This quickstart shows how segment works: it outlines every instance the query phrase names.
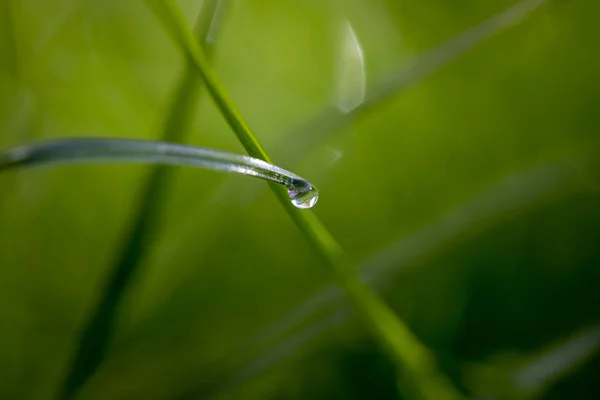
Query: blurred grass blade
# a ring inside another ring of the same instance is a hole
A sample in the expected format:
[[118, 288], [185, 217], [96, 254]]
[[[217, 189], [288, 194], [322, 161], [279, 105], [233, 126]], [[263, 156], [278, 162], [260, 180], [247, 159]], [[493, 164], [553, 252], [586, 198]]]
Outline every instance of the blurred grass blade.
[[366, 77], [364, 55], [362, 48], [353, 28], [348, 20], [345, 18], [341, 25], [340, 44], [339, 53], [337, 63], [337, 90], [335, 103], [340, 110], [346, 114], [361, 104], [365, 100], [366, 86]]
[[600, 326], [596, 325], [581, 332], [568, 339], [562, 341], [536, 355], [522, 365], [513, 375], [515, 384], [519, 391], [526, 391], [528, 398], [540, 398], [551, 384], [572, 373], [600, 350]]
[[[340, 282], [372, 332], [395, 362], [402, 382], [402, 390], [407, 397], [429, 399], [455, 399], [460, 397], [447, 378], [438, 371], [429, 350], [416, 339], [405, 325], [394, 314], [369, 288], [358, 281], [355, 268], [339, 245], [314, 214], [298, 212], [287, 200], [287, 196], [281, 188], [271, 184], [272, 189], [296, 225], [315, 249], [324, 257], [337, 273]], [[185, 19], [173, 0], [150, 0], [149, 3], [177, 44], [188, 58], [194, 61], [198, 71], [217, 106], [245, 149], [252, 156], [268, 162], [271, 161], [247, 123], [227, 95], [216, 75], [210, 67], [204, 54], [193, 38], [192, 32], [187, 28]]]
[[[196, 74], [194, 66], [188, 60], [173, 97], [161, 138], [161, 140], [173, 142], [182, 142], [194, 116], [194, 110], [197, 109], [201, 85], [201, 81]], [[194, 31], [196, 38], [203, 44], [207, 57], [211, 57], [214, 49], [215, 39], [222, 22], [229, 0], [203, 0]]]
[[[318, 200], [318, 193], [312, 184], [304, 179], [284, 169], [255, 158], [212, 149], [155, 141], [106, 138], [71, 138], [36, 142], [0, 152], [0, 171], [42, 165], [97, 163], [141, 163], [196, 167], [239, 174], [262, 179], [286, 187], [292, 202], [299, 208], [311, 208]], [[301, 207], [295, 200], [311, 195], [307, 207]]]
[[351, 112], [346, 112], [335, 106], [327, 106], [311, 118], [295, 127], [283, 135], [278, 145], [273, 152], [284, 159], [290, 164], [294, 163], [316, 146], [360, 117], [364, 114], [376, 109], [386, 102], [411, 89], [422, 81], [492, 36], [509, 27], [518, 24], [530, 14], [544, 4], [548, 0], [523, 0], [510, 7], [498, 14], [450, 39], [441, 45], [417, 57], [415, 61], [407, 65], [401, 64], [392, 72], [377, 82], [370, 86], [363, 101], [356, 105]]
[[[172, 169], [161, 166], [152, 168], [140, 191], [138, 205], [134, 210], [134, 215], [129, 229], [125, 234], [123, 245], [112, 269], [105, 288], [94, 313], [83, 330], [77, 346], [75, 355], [61, 392], [61, 399], [71, 398], [85, 382], [96, 370], [104, 358], [107, 351], [109, 338], [113, 331], [119, 305], [124, 294], [147, 251], [147, 247], [160, 229], [160, 214], [166, 203], [166, 197], [171, 179]], [[167, 113], [161, 140], [173, 142], [182, 142], [191, 124], [194, 112], [197, 107], [200, 84], [193, 68], [188, 63], [180, 79]], [[219, 24], [218, 16], [223, 15], [222, 6], [229, 0], [203, 0], [196, 26], [196, 36], [206, 49], [207, 55], [212, 53], [212, 41], [207, 40], [210, 31], [214, 38], [215, 30], [211, 31], [211, 27]], [[217, 16], [217, 9], [222, 10]]]
[[518, 355], [510, 354], [500, 354], [493, 356], [487, 362], [472, 364], [464, 368], [463, 374], [465, 383], [482, 399], [499, 400], [511, 399], [530, 400], [541, 398], [552, 384], [571, 374], [600, 352], [600, 325], [593, 325], [558, 341], [543, 349], [529, 354]]
[[0, 28], [8, 45], [6, 50], [8, 50], [2, 60], [3, 68], [15, 77], [19, 78], [21, 66], [20, 63], [20, 52], [23, 47], [18, 42], [19, 35], [17, 31], [17, 23], [15, 20], [16, 9], [18, 5], [10, 1], [6, 1], [0, 4]]
[[[351, 311], [347, 306], [341, 309], [331, 313], [327, 318], [323, 318], [294, 334], [290, 335], [262, 353], [257, 358], [246, 364], [232, 375], [224, 379], [208, 398], [220, 398], [222, 395], [249, 380], [271, 369], [278, 364], [314, 339], [320, 334], [339, 325], [347, 320], [352, 315]], [[183, 399], [193, 399], [200, 398], [198, 387], [182, 396]]]

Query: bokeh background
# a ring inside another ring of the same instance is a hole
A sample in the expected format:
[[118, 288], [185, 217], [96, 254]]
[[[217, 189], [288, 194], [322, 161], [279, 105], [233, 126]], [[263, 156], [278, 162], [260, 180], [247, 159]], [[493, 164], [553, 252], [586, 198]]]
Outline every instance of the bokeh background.
[[[276, 163], [305, 177], [320, 188], [321, 197], [314, 211], [359, 266], [364, 279], [378, 291], [436, 357], [441, 367], [468, 397], [498, 398], [593, 399], [600, 390], [600, 297], [600, 108], [599, 4], [591, 0], [522, 1], [314, 0], [232, 0], [222, 3], [209, 38], [214, 66], [231, 96]], [[104, 362], [78, 393], [80, 399], [401, 399], [393, 365], [348, 304], [327, 264], [311, 249], [264, 183], [251, 179], [189, 168], [176, 168], [161, 198], [160, 229], [140, 255], [140, 265], [119, 307], [118, 321]], [[11, 171], [0, 175], [0, 399], [50, 399], [57, 395], [68, 371], [82, 331], [103, 293], [139, 206], [148, 166], [90, 165]], [[0, 145], [5, 148], [44, 138], [88, 136], [158, 139], [184, 65], [183, 58], [144, 1], [4, 0], [0, 5]], [[187, 143], [242, 153], [243, 149], [206, 93], [201, 91], [192, 122], [186, 129]], [[201, 1], [179, 1], [191, 25], [196, 19]]]

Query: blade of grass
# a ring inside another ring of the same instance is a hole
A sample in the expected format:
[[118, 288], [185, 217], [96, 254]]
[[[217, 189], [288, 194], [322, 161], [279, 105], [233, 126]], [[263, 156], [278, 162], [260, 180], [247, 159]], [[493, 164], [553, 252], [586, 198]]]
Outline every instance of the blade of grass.
[[27, 47], [21, 45], [18, 41], [21, 36], [17, 30], [16, 14], [18, 5], [10, 1], [5, 1], [0, 6], [0, 21], [2, 21], [3, 31], [7, 45], [6, 55], [4, 61], [6, 70], [16, 78], [20, 78], [22, 63], [20, 52]]
[[[97, 369], [105, 357], [110, 337], [117, 319], [118, 308], [124, 294], [147, 251], [148, 245], [159, 231], [161, 222], [160, 217], [174, 169], [164, 166], [158, 166], [151, 169], [148, 176], [142, 186], [132, 222], [123, 242], [123, 246], [117, 258], [102, 295], [93, 314], [84, 328], [78, 342], [74, 358], [70, 366], [60, 394], [60, 399], [68, 399], [74, 396], [78, 390]], [[187, 131], [198, 103], [199, 90], [201, 85], [193, 66], [188, 63], [175, 91], [160, 139], [171, 142], [182, 142]], [[208, 40], [212, 25], [219, 9], [219, 2], [227, 0], [203, 0], [196, 27], [196, 38], [201, 41], [208, 55], [212, 52], [212, 41]]]
[[[449, 380], [437, 370], [433, 357], [427, 348], [419, 342], [402, 321], [365, 285], [358, 280], [356, 269], [339, 245], [314, 214], [307, 212], [298, 212], [289, 201], [287, 192], [274, 185], [269, 185], [293, 221], [314, 248], [324, 257], [337, 273], [340, 281], [350, 298], [374, 334], [396, 363], [400, 378], [400, 387], [407, 397], [429, 399], [455, 399], [461, 397], [452, 386]], [[249, 155], [270, 162], [270, 158], [260, 144], [258, 140], [229, 97], [208, 62], [201, 48], [197, 44], [191, 31], [187, 26], [185, 18], [173, 0], [148, 0], [149, 4], [182, 51], [195, 65], [215, 103]]]
[[[318, 193], [310, 182], [299, 176], [282, 168], [248, 156], [230, 153], [219, 150], [160, 141], [128, 139], [120, 139], [101, 137], [87, 137], [47, 140], [34, 142], [0, 152], [0, 172], [29, 167], [68, 164], [103, 163], [138, 163], [181, 166], [188, 166], [238, 174], [265, 180], [282, 185], [294, 198], [297, 207], [308, 208], [312, 207], [318, 199]], [[311, 201], [302, 201], [304, 198]]]
[[600, 350], [600, 325], [596, 324], [579, 330], [533, 352], [520, 354], [502, 353], [492, 356], [488, 361], [468, 364], [463, 367], [463, 379], [470, 388], [477, 394], [476, 399], [510, 399], [531, 400], [541, 398], [557, 383], [575, 373], [593, 360]]
[[519, 392], [524, 393], [523, 397], [530, 399], [541, 398], [550, 387], [561, 379], [573, 373], [596, 355], [600, 349], [600, 325], [590, 327], [556, 343], [547, 348], [528, 357], [513, 374], [514, 384]]

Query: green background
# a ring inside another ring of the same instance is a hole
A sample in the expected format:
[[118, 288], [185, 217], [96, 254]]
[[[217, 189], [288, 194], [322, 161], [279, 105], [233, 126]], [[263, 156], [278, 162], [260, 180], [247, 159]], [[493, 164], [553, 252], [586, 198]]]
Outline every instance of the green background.
[[[372, 284], [437, 357], [441, 366], [466, 393], [511, 398], [528, 395], [527, 389], [513, 389], [512, 370], [538, 352], [600, 322], [600, 182], [599, 153], [600, 103], [599, 4], [590, 0], [550, 0], [528, 16], [445, 64], [437, 71], [354, 117], [337, 114], [309, 123], [335, 100], [339, 65], [340, 34], [345, 20], [352, 26], [364, 52], [367, 94], [385, 77], [401, 75], [422, 55], [514, 4], [510, 1], [320, 0], [234, 0], [226, 7], [214, 46], [213, 62], [229, 93], [276, 163], [305, 177], [320, 188], [321, 198], [314, 210]], [[344, 299], [326, 265], [311, 249], [264, 184], [253, 179], [179, 167], [163, 203], [162, 228], [153, 239], [121, 307], [107, 359], [80, 392], [81, 399], [180, 398], [330, 398], [351, 399], [399, 398], [392, 364]], [[58, 392], [73, 356], [79, 334], [98, 300], [137, 207], [140, 187], [149, 169], [143, 166], [97, 165], [25, 170], [0, 175], [0, 397], [10, 399], [48, 399]], [[176, 84], [183, 69], [183, 59], [143, 1], [7, 0], [0, 5], [0, 145], [5, 148], [41, 138], [104, 136], [157, 139]], [[188, 133], [188, 143], [242, 153], [242, 148], [205, 92]], [[594, 399], [600, 360], [592, 351], [582, 366], [543, 385], [542, 399]], [[198, 14], [200, 1], [180, 1], [191, 25]], [[343, 118], [342, 129], [327, 129], [328, 121]]]

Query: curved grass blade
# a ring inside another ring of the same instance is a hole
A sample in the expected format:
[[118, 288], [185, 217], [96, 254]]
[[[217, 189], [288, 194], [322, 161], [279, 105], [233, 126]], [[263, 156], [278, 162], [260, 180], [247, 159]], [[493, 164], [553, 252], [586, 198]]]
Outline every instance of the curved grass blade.
[[252, 176], [286, 187], [291, 201], [297, 208], [311, 208], [318, 201], [318, 191], [310, 182], [282, 168], [252, 157], [205, 148], [180, 145], [166, 142], [105, 138], [75, 138], [44, 141], [10, 149], [0, 154], [0, 171], [16, 168], [50, 164], [116, 162], [161, 164], [181, 166], [185, 165]]

